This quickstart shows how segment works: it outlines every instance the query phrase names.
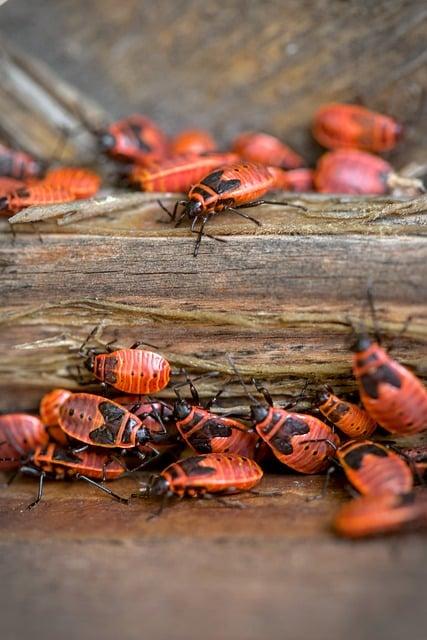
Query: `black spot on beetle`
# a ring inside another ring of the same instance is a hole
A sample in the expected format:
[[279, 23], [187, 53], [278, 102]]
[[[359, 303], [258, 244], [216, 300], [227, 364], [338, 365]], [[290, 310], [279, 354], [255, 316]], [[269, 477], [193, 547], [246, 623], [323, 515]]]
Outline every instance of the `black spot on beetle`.
[[102, 415], [106, 424], [113, 429], [119, 429], [122, 421], [126, 413], [126, 410], [115, 404], [108, 401], [104, 401], [99, 403], [98, 408]]
[[147, 153], [152, 151], [152, 147], [143, 139], [144, 129], [139, 125], [135, 123], [131, 123], [128, 125], [130, 130], [134, 135], [137, 146], [139, 150]]
[[309, 433], [309, 427], [303, 419], [293, 416], [288, 416], [275, 435], [269, 441], [272, 447], [276, 448], [280, 452], [286, 455], [290, 455], [293, 451], [293, 447], [290, 440], [295, 436]]
[[344, 455], [344, 460], [346, 464], [354, 470], [358, 470], [362, 466], [363, 460], [366, 455], [374, 455], [381, 458], [385, 458], [389, 455], [388, 451], [374, 444], [365, 444], [353, 449], [348, 453]]
[[185, 472], [187, 476], [211, 475], [216, 472], [216, 469], [212, 467], [204, 466], [201, 464], [202, 460], [196, 456], [192, 456], [194, 457], [189, 457], [179, 462], [181, 469]]
[[131, 416], [130, 416], [127, 421], [123, 433], [122, 437], [122, 441], [125, 445], [126, 444], [130, 442], [132, 433], [136, 425], [138, 424], [136, 420]]
[[333, 409], [327, 416], [332, 422], [336, 422], [340, 420], [345, 414], [349, 412], [350, 408], [351, 407], [347, 404], [342, 402], [338, 402], [333, 408]]
[[63, 462], [68, 462], [77, 464], [82, 462], [82, 459], [70, 450], [62, 447], [56, 447], [53, 456], [53, 460]]
[[193, 187], [192, 193], [196, 193], [202, 196], [205, 200], [212, 197], [212, 194], [208, 192], [202, 188], [198, 186], [194, 188]]
[[103, 426], [91, 431], [89, 434], [90, 439], [95, 443], [100, 444], [106, 444], [106, 445], [115, 443], [115, 434], [105, 425]]
[[218, 421], [212, 420], [208, 420], [203, 424], [201, 428], [191, 435], [188, 439], [188, 443], [197, 451], [201, 453], [208, 453], [212, 452], [211, 440], [215, 438], [229, 438], [232, 434], [232, 429], [230, 426], [222, 424]]
[[101, 444], [113, 444], [116, 438], [126, 412], [124, 409], [108, 401], [103, 401], [97, 406], [102, 415], [105, 423], [100, 427], [91, 431], [89, 435], [92, 441]]
[[224, 170], [217, 170], [208, 175], [200, 184], [205, 185], [211, 188], [219, 195], [223, 194], [236, 188], [240, 186], [241, 182], [239, 179], [221, 180]]
[[389, 365], [381, 365], [374, 371], [361, 376], [360, 382], [364, 390], [368, 396], [374, 399], [378, 399], [379, 395], [379, 391], [378, 388], [380, 384], [386, 383], [396, 388], [401, 388], [401, 381], [399, 377]]
[[356, 362], [357, 366], [362, 367], [364, 367], [377, 361], [378, 360], [378, 356], [375, 352], [364, 358], [361, 356], [357, 357]]

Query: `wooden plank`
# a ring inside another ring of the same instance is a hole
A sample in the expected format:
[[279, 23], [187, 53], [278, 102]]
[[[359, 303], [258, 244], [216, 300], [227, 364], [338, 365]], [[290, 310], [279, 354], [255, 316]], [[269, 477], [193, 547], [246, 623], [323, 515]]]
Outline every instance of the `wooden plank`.
[[89, 163], [93, 162], [96, 152], [92, 132], [106, 117], [105, 112], [97, 105], [85, 97], [76, 89], [65, 82], [44, 64], [19, 51], [4, 39], [0, 39], [0, 110], [3, 115], [0, 119], [0, 137], [15, 147], [25, 150], [50, 163], [55, 161]]
[[[184, 366], [194, 372], [219, 371], [219, 378], [201, 381], [201, 395], [209, 396], [232, 372], [225, 356], [231, 352], [243, 374], [267, 379], [274, 394], [297, 394], [307, 379], [315, 386], [327, 380], [346, 392], [354, 387], [350, 371], [350, 320], [372, 322], [365, 308], [368, 283], [373, 285], [381, 329], [390, 339], [397, 334], [408, 316], [414, 316], [394, 354], [424, 377], [427, 372], [425, 301], [426, 291], [426, 250], [424, 198], [416, 211], [406, 202], [347, 200], [337, 201], [311, 196], [308, 214], [287, 208], [266, 207], [258, 213], [264, 225], [258, 230], [248, 223], [225, 216], [211, 222], [214, 235], [226, 235], [226, 244], [203, 241], [198, 259], [192, 257], [193, 238], [186, 227], [176, 229], [158, 220], [157, 204], [139, 213], [138, 208], [61, 227], [52, 221], [38, 225], [42, 243], [31, 225], [17, 225], [18, 233], [14, 238], [5, 224], [0, 244], [2, 306], [0, 345], [0, 383], [8, 393], [3, 394], [2, 407], [11, 409], [17, 394], [9, 395], [13, 384], [24, 391], [32, 408], [41, 392], [55, 384], [76, 387], [68, 366], [82, 364], [77, 349], [91, 328], [101, 322], [105, 323], [104, 340], [112, 339], [116, 330], [119, 344], [126, 345], [139, 338], [155, 345], [170, 359], [175, 370]], [[409, 212], [409, 216], [394, 215], [371, 219], [393, 206]], [[224, 395], [225, 399], [241, 396], [239, 384], [233, 384]], [[359, 232], [348, 232], [356, 224]]]
[[[324, 478], [278, 475], [263, 480], [263, 488], [282, 488], [282, 497], [241, 497], [246, 509], [226, 509], [210, 502], [186, 500], [168, 510], [160, 518], [146, 522], [146, 518], [154, 506], [138, 500], [129, 507], [115, 503], [82, 483], [47, 483], [45, 500], [30, 513], [23, 508], [34, 497], [35, 481], [21, 480], [3, 492], [0, 504], [0, 571], [4, 587], [2, 597], [2, 634], [7, 638], [23, 637], [29, 630], [36, 640], [60, 634], [62, 639], [98, 638], [101, 626], [103, 639], [151, 637], [155, 640], [173, 639], [250, 640], [283, 638], [283, 629], [297, 640], [309, 637], [363, 640], [373, 632], [379, 640], [400, 640], [406, 632], [415, 640], [423, 640], [426, 618], [423, 586], [426, 580], [425, 537], [416, 535], [358, 543], [333, 539], [329, 530], [331, 517], [346, 495], [335, 479], [325, 500], [306, 501], [319, 491]], [[113, 486], [124, 494], [135, 489], [135, 481], [119, 480]]]

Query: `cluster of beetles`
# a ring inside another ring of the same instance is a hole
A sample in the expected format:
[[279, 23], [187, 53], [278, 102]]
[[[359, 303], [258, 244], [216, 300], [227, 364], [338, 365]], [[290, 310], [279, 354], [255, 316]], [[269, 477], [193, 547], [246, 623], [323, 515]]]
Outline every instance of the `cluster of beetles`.
[[[140, 484], [138, 497], [161, 499], [158, 514], [168, 501], [186, 497], [215, 499], [227, 503], [227, 495], [256, 491], [269, 457], [274, 456], [285, 468], [303, 474], [315, 474], [339, 468], [356, 494], [335, 516], [334, 527], [339, 534], [355, 538], [398, 530], [408, 525], [427, 525], [427, 497], [413, 489], [415, 483], [424, 484], [427, 465], [427, 444], [409, 440], [427, 430], [427, 389], [413, 373], [393, 359], [378, 342], [365, 333], [358, 335], [354, 349], [353, 368], [362, 406], [336, 396], [330, 386], [321, 387], [309, 413], [296, 412], [296, 404], [275, 405], [267, 389], [253, 380], [253, 393], [230, 358], [230, 364], [250, 403], [246, 414], [225, 413], [214, 409], [222, 389], [208, 403], [202, 404], [193, 380], [185, 376], [192, 400], [182, 398], [182, 382], [171, 385], [177, 397], [173, 405], [155, 396], [170, 384], [171, 367], [165, 358], [138, 343], [129, 348], [98, 350], [89, 348], [87, 340], [80, 350], [86, 367], [108, 392], [96, 394], [55, 389], [41, 399], [39, 416], [17, 413], [0, 416], [0, 470], [31, 475], [39, 479], [38, 497], [28, 507], [33, 508], [42, 498], [45, 479], [80, 478], [124, 504], [131, 500], [114, 492], [105, 482], [135, 473], [151, 463], [163, 467]], [[316, 112], [312, 129], [315, 140], [328, 150], [319, 160], [315, 169], [307, 168], [303, 158], [278, 138], [258, 131], [239, 134], [228, 151], [219, 151], [215, 141], [205, 130], [184, 131], [171, 140], [152, 120], [137, 113], [93, 132], [97, 140], [99, 152], [116, 164], [114, 184], [149, 192], [179, 192], [187, 194], [171, 211], [158, 201], [176, 227], [188, 219], [197, 238], [193, 252], [196, 257], [203, 235], [205, 227], [213, 215], [227, 211], [261, 224], [242, 210], [266, 203], [290, 204], [264, 199], [269, 190], [376, 195], [398, 192], [413, 195], [425, 190], [421, 181], [397, 175], [388, 162], [378, 155], [395, 148], [403, 128], [392, 118], [352, 104], [327, 104]], [[101, 187], [101, 176], [90, 167], [50, 167], [25, 153], [0, 145], [0, 211], [9, 216], [28, 206], [55, 204], [93, 197]], [[405, 445], [381, 441], [381, 432], [410, 438]], [[165, 466], [163, 461], [172, 455], [175, 461]]]
[[[407, 438], [406, 447], [381, 440], [381, 430], [397, 436], [418, 436], [427, 430], [427, 389], [416, 375], [393, 359], [380, 344], [366, 333], [357, 335], [354, 347], [353, 371], [359, 390], [361, 406], [336, 396], [330, 386], [319, 388], [311, 411], [303, 413], [295, 410], [296, 402], [286, 405], [275, 405], [267, 389], [253, 379], [254, 394], [229, 356], [229, 362], [251, 405], [240, 416], [213, 409], [223, 388], [207, 403], [201, 404], [194, 382], [186, 373], [186, 380], [172, 385], [177, 400], [172, 404], [154, 396], [171, 384], [171, 366], [163, 356], [136, 343], [129, 348], [116, 348], [107, 344], [101, 350], [89, 347], [89, 336], [80, 349], [82, 363], [109, 393], [104, 395], [55, 389], [42, 398], [38, 416], [17, 413], [0, 416], [0, 470], [12, 471], [12, 480], [18, 472], [38, 477], [39, 482], [38, 496], [28, 507], [33, 508], [42, 498], [45, 479], [82, 479], [124, 504], [135, 496], [160, 499], [160, 512], [168, 501], [186, 497], [215, 499], [227, 504], [226, 496], [242, 492], [263, 493], [255, 489], [264, 474], [262, 468], [272, 455], [287, 469], [302, 474], [316, 474], [338, 468], [358, 495], [340, 509], [334, 520], [334, 528], [341, 535], [356, 538], [398, 530], [406, 526], [427, 525], [427, 500], [421, 489], [413, 490], [414, 483], [424, 484], [427, 467], [427, 444]], [[140, 484], [138, 493], [128, 497], [119, 496], [104, 482], [133, 474], [153, 462], [162, 467], [160, 473], [152, 473]], [[191, 400], [182, 397], [182, 388], [187, 384], [191, 393]], [[166, 467], [160, 463], [171, 456], [175, 460]]]
[[[185, 130], [173, 138], [168, 138], [158, 125], [146, 116], [134, 114], [93, 131], [100, 156], [114, 162], [114, 184], [148, 192], [178, 192], [187, 194], [185, 198], [177, 201], [172, 212], [159, 203], [176, 227], [188, 218], [193, 233], [198, 234], [193, 253], [196, 257], [203, 235], [219, 240], [203, 232], [212, 215], [227, 211], [246, 218], [259, 225], [259, 221], [241, 210], [267, 203], [285, 205], [290, 203], [267, 200], [263, 197], [271, 190], [302, 193], [315, 190], [322, 193], [378, 195], [392, 193], [415, 195], [425, 190], [422, 181], [398, 175], [387, 161], [376, 154], [391, 151], [400, 139], [403, 127], [391, 117], [369, 110], [361, 105], [333, 103], [322, 106], [315, 114], [312, 131], [315, 140], [329, 151], [319, 158], [316, 169], [308, 168], [303, 158], [277, 137], [261, 132], [246, 132], [234, 139], [229, 150], [220, 151], [215, 140], [208, 132], [201, 130]], [[93, 197], [101, 188], [101, 177], [92, 169], [80, 167], [50, 167], [25, 153], [0, 145], [0, 211], [9, 216], [29, 206], [55, 204]], [[305, 210], [300, 204], [291, 206]]]

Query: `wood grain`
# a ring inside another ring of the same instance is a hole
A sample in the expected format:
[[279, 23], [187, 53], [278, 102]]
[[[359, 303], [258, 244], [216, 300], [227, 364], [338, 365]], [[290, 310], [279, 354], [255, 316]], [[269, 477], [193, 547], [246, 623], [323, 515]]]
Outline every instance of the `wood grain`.
[[[424, 376], [427, 372], [426, 327], [426, 248], [424, 199], [420, 203], [342, 199], [312, 197], [304, 200], [308, 207], [307, 213], [286, 207], [260, 207], [261, 229], [231, 216], [220, 216], [212, 222], [211, 231], [227, 240], [226, 244], [204, 240], [198, 259], [192, 257], [193, 238], [186, 227], [175, 229], [159, 219], [158, 207], [154, 203], [64, 226], [50, 220], [37, 226], [42, 242], [31, 225], [16, 225], [15, 237], [4, 222], [0, 243], [2, 310], [0, 317], [0, 385], [3, 390], [1, 408], [35, 408], [40, 393], [54, 385], [77, 386], [71, 374], [81, 362], [77, 349], [91, 329], [99, 323], [104, 323], [103, 341], [115, 338], [124, 347], [139, 339], [155, 345], [171, 362], [176, 373], [182, 366], [195, 373], [218, 372], [218, 377], [200, 381], [201, 394], [208, 397], [233, 373], [226, 357], [231, 353], [244, 376], [265, 379], [275, 395], [297, 395], [308, 379], [313, 392], [320, 382], [330, 382], [339, 390], [354, 390], [350, 367], [351, 322], [373, 324], [367, 310], [367, 286], [372, 283], [381, 331], [390, 339], [397, 335], [409, 315], [413, 319], [395, 347], [395, 356]], [[241, 402], [242, 391], [238, 383], [232, 383], [224, 394], [225, 403]], [[399, 211], [409, 212], [408, 216], [397, 215]], [[385, 216], [388, 207], [394, 214]]]
[[[35, 482], [19, 480], [14, 487], [2, 489], [0, 508], [0, 571], [2, 578], [2, 630], [5, 638], [24, 638], [30, 627], [33, 640], [59, 635], [65, 640], [81, 637], [96, 640], [101, 626], [104, 640], [135, 640], [143, 635], [158, 640], [172, 637], [177, 640], [236, 640], [283, 639], [284, 627], [297, 640], [308, 638], [363, 640], [373, 633], [380, 640], [400, 640], [406, 632], [415, 640], [423, 640], [426, 620], [424, 586], [426, 578], [425, 538], [416, 534], [358, 543], [333, 539], [329, 529], [332, 515], [346, 496], [336, 479], [324, 500], [305, 500], [319, 492], [324, 478], [276, 475], [264, 479], [262, 488], [281, 488], [283, 496], [262, 498], [241, 496], [246, 509], [227, 509], [210, 502], [185, 500], [169, 509], [157, 520], [145, 520], [155, 505], [140, 500], [127, 507], [113, 502], [82, 483], [47, 483], [45, 500], [29, 513], [24, 506], [34, 497]], [[135, 481], [119, 480], [113, 487], [125, 495], [135, 489]]]

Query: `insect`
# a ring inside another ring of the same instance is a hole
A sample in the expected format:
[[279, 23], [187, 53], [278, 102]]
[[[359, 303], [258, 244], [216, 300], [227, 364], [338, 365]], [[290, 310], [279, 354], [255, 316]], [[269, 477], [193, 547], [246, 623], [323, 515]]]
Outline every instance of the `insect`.
[[400, 176], [394, 172], [392, 166], [384, 159], [366, 152], [354, 149], [339, 149], [322, 155], [317, 164], [314, 176], [314, 183], [317, 191], [324, 193], [379, 195], [398, 191], [412, 195], [425, 191], [423, 184], [421, 180]]
[[411, 493], [400, 495], [389, 493], [377, 495], [362, 496], [352, 500], [343, 506], [335, 517], [333, 527], [338, 534], [346, 537], [357, 538], [370, 536], [392, 532], [402, 529], [409, 524], [426, 526], [427, 520], [427, 503], [425, 499], [415, 496]]
[[331, 443], [338, 445], [339, 441], [338, 436], [332, 432], [329, 426], [313, 416], [288, 411], [285, 409], [271, 406], [267, 407], [260, 404], [251, 406], [251, 415], [256, 431], [264, 441], [268, 443], [276, 457], [285, 465], [301, 473], [312, 474], [322, 471], [327, 467], [330, 456], [333, 455], [333, 447]]
[[175, 496], [179, 498], [188, 497], [196, 498], [209, 497], [213, 494], [231, 494], [252, 489], [261, 479], [263, 475], [262, 470], [254, 460], [234, 454], [221, 454], [211, 453], [209, 454], [192, 456], [171, 464], [160, 474], [152, 476], [147, 484], [141, 487], [139, 495], [149, 498], [154, 497], [163, 497], [162, 507], [165, 500]]
[[353, 364], [353, 372], [359, 387], [360, 397], [364, 407], [370, 416], [381, 426], [391, 433], [403, 435], [419, 433], [427, 429], [427, 390], [422, 383], [414, 374], [391, 358], [377, 342], [365, 334], [360, 334], [354, 347]]
[[0, 198], [6, 196], [15, 191], [25, 186], [25, 184], [23, 181], [8, 177], [0, 177]]
[[314, 138], [323, 146], [329, 149], [348, 147], [360, 149], [379, 153], [389, 151], [395, 147], [403, 132], [403, 126], [391, 117], [369, 110], [363, 106], [351, 104], [332, 103], [323, 106], [316, 112], [312, 130]]
[[6, 211], [10, 213], [15, 213], [26, 207], [37, 205], [43, 205], [56, 204], [75, 200], [75, 196], [69, 191], [62, 187], [57, 187], [41, 183], [21, 188], [5, 196], [0, 198], [0, 211]]
[[153, 121], [146, 117], [139, 114], [134, 114], [115, 122], [111, 123], [103, 130], [97, 132], [98, 143], [101, 151], [116, 160], [144, 164], [148, 161], [159, 160], [167, 155], [168, 143], [166, 136], [162, 131]]
[[248, 432], [247, 428], [241, 421], [217, 415], [209, 410], [211, 405], [215, 402], [221, 392], [216, 395], [205, 407], [201, 406], [198, 392], [190, 380], [189, 382], [194, 404], [190, 404], [179, 396], [175, 387], [178, 398], [174, 407], [174, 413], [177, 429], [185, 441], [192, 449], [201, 454], [214, 453], [232, 453], [254, 458], [257, 445], [258, 436], [252, 432]]
[[[190, 189], [186, 200], [177, 201], [172, 214], [159, 200], [159, 204], [170, 217], [173, 222], [176, 218], [179, 204], [184, 206], [175, 225], [179, 226], [186, 216], [191, 220], [191, 232], [198, 234], [193, 254], [196, 257], [204, 233], [205, 225], [212, 216], [223, 211], [229, 211], [260, 225], [259, 221], [252, 217], [239, 211], [240, 208], [254, 207], [262, 204], [290, 204], [285, 202], [275, 202], [259, 199], [274, 187], [275, 181], [273, 176], [264, 165], [246, 162], [239, 162], [213, 171], [202, 179]], [[302, 206], [292, 204], [293, 207], [305, 210]], [[200, 228], [196, 231], [196, 225], [201, 222]]]
[[60, 189], [64, 189], [68, 191], [77, 199], [83, 199], [92, 197], [98, 192], [101, 182], [100, 176], [94, 172], [87, 169], [76, 167], [59, 167], [48, 171], [42, 183]]
[[413, 478], [411, 470], [407, 463], [395, 452], [380, 444], [369, 440], [352, 440], [339, 447], [336, 452], [336, 457], [350, 483], [363, 495], [377, 495], [387, 492], [397, 494], [402, 494], [411, 491], [413, 486]]
[[128, 181], [143, 191], [152, 192], [159, 191], [186, 192], [209, 172], [222, 165], [231, 164], [239, 158], [234, 154], [228, 153], [220, 154], [215, 152], [201, 156], [190, 154], [169, 157], [158, 161], [148, 163], [145, 167], [134, 165], [131, 169], [128, 177]]
[[317, 404], [319, 411], [344, 433], [351, 438], [364, 438], [370, 436], [377, 426], [375, 421], [363, 410], [356, 405], [337, 397], [329, 386], [325, 385], [318, 395]]
[[0, 144], [0, 176], [4, 176], [17, 179], [18, 180], [25, 180], [31, 178], [40, 178], [44, 173], [46, 166], [44, 162], [36, 159], [24, 152], [15, 150], [4, 145]]
[[47, 430], [51, 438], [56, 442], [60, 444], [67, 445], [69, 441], [68, 438], [59, 425], [59, 411], [62, 404], [73, 394], [69, 390], [58, 388], [44, 395], [41, 400], [39, 410], [40, 418]]
[[339, 444], [339, 438], [328, 425], [311, 415], [291, 412], [284, 408], [274, 406], [270, 393], [263, 387], [256, 387], [263, 395], [267, 405], [260, 404], [247, 390], [239, 373], [240, 380], [249, 396], [254, 403], [250, 406], [251, 420], [254, 427], [259, 436], [270, 446], [275, 456], [284, 464], [298, 472], [309, 474], [317, 473], [327, 468], [330, 457], [334, 455], [335, 449]]
[[[170, 365], [165, 358], [154, 352], [138, 348], [141, 343], [137, 342], [129, 348], [125, 348], [105, 353], [96, 353], [95, 349], [89, 350], [89, 355], [85, 362], [85, 367], [99, 380], [123, 392], [137, 395], [155, 393], [166, 387], [170, 378]], [[82, 347], [80, 352], [83, 356]]]
[[232, 150], [236, 153], [244, 160], [269, 166], [279, 167], [283, 169], [294, 169], [305, 166], [302, 158], [288, 146], [274, 136], [264, 133], [248, 132], [240, 135], [235, 139], [232, 146]]
[[[114, 399], [114, 401], [124, 407], [141, 420], [143, 426], [150, 435], [150, 442], [155, 445], [157, 450], [162, 451], [166, 448], [177, 445], [178, 439], [178, 433], [174, 417], [173, 407], [169, 404], [163, 401], [155, 400], [145, 397], [136, 400], [134, 396], [121, 396]], [[138, 446], [139, 450], [144, 450], [144, 446]]]
[[[73, 393], [60, 407], [59, 423], [63, 431], [71, 437], [89, 445], [124, 449], [137, 448], [141, 445], [148, 445], [155, 437], [141, 419], [117, 403], [99, 396], [83, 393]], [[165, 429], [165, 438], [169, 437]]]
[[185, 154], [189, 153], [198, 155], [212, 152], [217, 149], [217, 145], [214, 139], [207, 131], [196, 129], [182, 131], [172, 139], [169, 148], [170, 155]]
[[33, 451], [40, 445], [45, 445], [48, 441], [48, 434], [43, 423], [37, 417], [22, 413], [0, 415], [0, 470], [8, 470], [17, 468], [20, 463], [19, 457], [23, 457]]
[[92, 448], [76, 453], [55, 443], [50, 443], [44, 446], [37, 447], [33, 453], [20, 467], [19, 472], [23, 474], [39, 477], [39, 486], [37, 498], [27, 508], [31, 509], [39, 503], [43, 495], [44, 479], [81, 479], [98, 488], [121, 502], [128, 503], [127, 499], [121, 497], [106, 487], [94, 481], [97, 480], [114, 480], [123, 475], [126, 469], [119, 461], [104, 453]]
[[294, 169], [285, 171], [276, 167], [271, 167], [270, 165], [269, 170], [275, 177], [275, 188], [293, 192], [309, 192], [313, 190], [314, 186], [314, 171], [310, 169], [304, 168]]

